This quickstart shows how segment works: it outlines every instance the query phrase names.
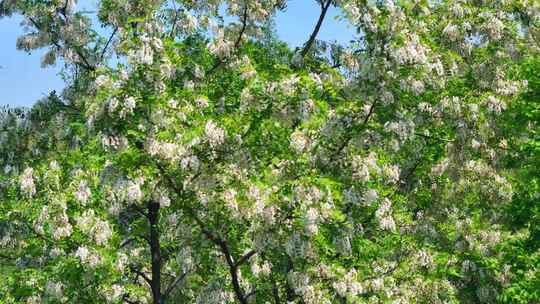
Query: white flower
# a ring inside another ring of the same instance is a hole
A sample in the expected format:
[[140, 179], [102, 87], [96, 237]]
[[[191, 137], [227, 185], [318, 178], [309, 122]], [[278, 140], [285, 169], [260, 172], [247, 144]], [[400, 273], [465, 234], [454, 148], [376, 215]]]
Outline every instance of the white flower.
[[100, 75], [96, 78], [95, 83], [98, 88], [105, 87], [111, 85], [111, 79], [106, 75]]
[[75, 254], [75, 257], [78, 257], [81, 261], [82, 262], [86, 261], [86, 260], [90, 253], [87, 247], [83, 246], [80, 246], [77, 250]]
[[314, 208], [309, 208], [305, 216], [305, 232], [309, 235], [313, 235], [317, 234], [318, 230], [318, 224], [320, 216], [319, 212], [318, 210]]
[[347, 292], [348, 290], [346, 282], [342, 281], [337, 281], [339, 282], [334, 282], [332, 285], [333, 289], [337, 292], [338, 295], [344, 298], [347, 296]]
[[79, 258], [80, 262], [85, 265], [91, 267], [89, 268], [94, 268], [99, 265], [100, 261], [101, 261], [100, 257], [97, 252], [92, 251], [88, 249], [88, 248], [84, 246], [80, 246], [77, 250], [75, 254], [75, 257]]
[[43, 303], [42, 300], [41, 296], [37, 295], [34, 295], [26, 299], [26, 304], [39, 304]]
[[112, 303], [117, 301], [121, 298], [124, 293], [125, 292], [123, 287], [117, 284], [113, 284], [111, 287], [106, 289], [104, 293], [106, 298], [108, 302]]
[[166, 190], [162, 189], [158, 189], [156, 192], [156, 199], [161, 207], [169, 207], [171, 202], [171, 201], [168, 194]]
[[471, 147], [476, 150], [477, 149], [481, 147], [481, 143], [475, 139], [472, 139], [471, 142]]
[[133, 112], [133, 111], [137, 105], [137, 101], [133, 97], [129, 96], [130, 97], [127, 97], [124, 104], [124, 108], [120, 112], [120, 117], [124, 118], [128, 115], [126, 114], [132, 114]]
[[503, 110], [507, 109], [506, 108], [506, 104], [504, 102], [493, 96], [489, 96], [486, 101], [487, 107], [489, 111], [494, 113], [497, 114], [501, 114]]
[[201, 96], [195, 100], [195, 102], [199, 108], [205, 108], [209, 106], [209, 102], [207, 97]]
[[396, 226], [393, 218], [392, 217], [391, 201], [387, 198], [385, 198], [380, 205], [375, 214], [377, 219], [378, 219], [380, 228], [383, 230], [387, 230], [392, 231], [394, 230]]
[[388, 183], [395, 184], [399, 181], [400, 175], [400, 171], [399, 167], [392, 165], [385, 165], [383, 169], [385, 175], [387, 179]]
[[422, 267], [424, 267], [431, 268], [433, 265], [433, 258], [430, 253], [424, 250], [420, 250], [414, 257], [415, 257], [416, 263], [417, 264]]
[[305, 150], [308, 145], [308, 139], [302, 131], [297, 130], [291, 134], [291, 139], [290, 144], [291, 146], [296, 152], [301, 153]]
[[363, 196], [362, 199], [365, 205], [370, 205], [375, 201], [378, 199], [378, 195], [377, 191], [373, 189], [370, 189], [366, 191]]
[[45, 293], [49, 296], [56, 299], [61, 299], [63, 296], [63, 290], [64, 286], [62, 283], [58, 282], [48, 281], [45, 287]]
[[205, 134], [211, 146], [216, 147], [224, 143], [225, 138], [225, 134], [224, 130], [220, 128], [211, 120], [210, 120], [206, 123], [205, 130]]
[[152, 48], [145, 44], [143, 46], [135, 50], [130, 50], [128, 54], [128, 59], [132, 62], [136, 64], [146, 64], [151, 65], [153, 62], [153, 52]]
[[97, 245], [103, 245], [108, 242], [108, 241], [112, 236], [112, 232], [108, 223], [109, 222], [103, 221], [98, 219], [95, 224], [93, 228], [94, 232], [94, 239]]
[[30, 166], [24, 170], [24, 171], [20, 178], [20, 185], [21, 191], [31, 197], [36, 193], [36, 190], [33, 177], [33, 170]]
[[75, 198], [83, 205], [86, 205], [91, 196], [91, 191], [86, 180], [82, 180], [79, 184], [77, 191], [74, 194]]
[[130, 180], [127, 184], [126, 192], [128, 201], [131, 202], [140, 202], [142, 199], [144, 195], [141, 189], [142, 179], [137, 179], [135, 180]]
[[216, 37], [214, 41], [208, 44], [208, 48], [209, 52], [219, 57], [227, 57], [230, 53], [233, 47], [233, 43], [231, 41], [227, 41], [225, 37], [224, 36], [224, 32], [222, 29], [218, 29], [215, 37]]
[[235, 189], [227, 189], [223, 194], [223, 199], [227, 207], [235, 214], [238, 212], [238, 203], [236, 198], [237, 192]]
[[459, 30], [457, 26], [451, 23], [449, 23], [443, 30], [443, 34], [447, 36], [450, 40], [454, 41], [458, 39], [460, 35]]
[[76, 218], [77, 225], [81, 231], [88, 235], [92, 237], [96, 244], [103, 245], [107, 243], [112, 236], [112, 232], [109, 225], [106, 221], [102, 220], [96, 216], [95, 217], [94, 211], [90, 209], [85, 211], [82, 215]]

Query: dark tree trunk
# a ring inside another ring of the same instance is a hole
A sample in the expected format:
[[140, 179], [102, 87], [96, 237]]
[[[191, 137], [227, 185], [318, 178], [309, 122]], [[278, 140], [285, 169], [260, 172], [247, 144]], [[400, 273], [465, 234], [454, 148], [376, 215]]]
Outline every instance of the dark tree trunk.
[[148, 206], [148, 218], [150, 226], [150, 237], [149, 242], [151, 254], [152, 264], [152, 274], [151, 287], [153, 298], [153, 304], [163, 304], [163, 298], [161, 292], [161, 255], [160, 246], [158, 225], [159, 215], [159, 203], [155, 202], [150, 202]]

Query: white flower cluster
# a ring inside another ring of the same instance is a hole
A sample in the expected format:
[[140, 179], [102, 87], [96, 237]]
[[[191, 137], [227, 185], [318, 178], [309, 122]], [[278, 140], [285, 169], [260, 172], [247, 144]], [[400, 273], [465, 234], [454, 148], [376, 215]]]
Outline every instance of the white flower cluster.
[[420, 42], [419, 36], [415, 33], [409, 33], [406, 37], [405, 41], [403, 46], [396, 48], [392, 50], [392, 57], [400, 64], [417, 64], [421, 65], [423, 64], [427, 64], [428, 60], [429, 49], [424, 45]]
[[160, 207], [169, 207], [171, 203], [170, 195], [169, 194], [167, 190], [163, 188], [158, 188], [158, 189], [154, 191], [154, 199], [159, 203]]
[[324, 299], [320, 289], [315, 288], [314, 286], [310, 285], [310, 280], [308, 275], [304, 273], [296, 272], [292, 271], [287, 274], [287, 279], [290, 285], [293, 289], [296, 294], [301, 296], [306, 304], [314, 304], [327, 303], [328, 301]]
[[300, 234], [295, 232], [287, 241], [285, 245], [285, 250], [287, 254], [291, 257], [296, 258], [301, 258], [303, 259], [315, 257], [315, 253], [311, 243], [303, 238]]
[[433, 256], [428, 251], [424, 250], [420, 250], [414, 255], [413, 260], [413, 264], [422, 267], [430, 269], [434, 267], [435, 266], [433, 262]]
[[109, 304], [110, 303], [115, 303], [120, 300], [125, 293], [125, 289], [120, 285], [116, 284], [114, 284], [104, 289], [103, 293]]
[[304, 216], [304, 230], [306, 234], [310, 236], [314, 235], [318, 233], [318, 227], [319, 223], [321, 220], [321, 216], [318, 209], [314, 208], [309, 208]]
[[362, 198], [362, 200], [364, 204], [369, 206], [378, 199], [378, 194], [376, 190], [372, 189], [368, 189], [364, 194]]
[[212, 284], [206, 288], [197, 296], [195, 303], [198, 304], [217, 304], [234, 303], [235, 296], [231, 291], [227, 291]]
[[90, 268], [94, 268], [98, 266], [101, 262], [101, 258], [97, 252], [93, 250], [89, 250], [86, 246], [80, 246], [75, 253], [74, 256], [78, 258], [83, 265], [86, 265], [90, 267]]
[[67, 207], [66, 203], [62, 201], [57, 203], [57, 208], [58, 206], [59, 211], [54, 214], [50, 219], [49, 224], [53, 234], [53, 239], [58, 240], [65, 237], [69, 237], [72, 233], [72, 226], [69, 221], [67, 213]]
[[64, 284], [60, 282], [53, 281], [49, 281], [46, 283], [45, 290], [45, 294], [49, 297], [56, 300], [61, 301], [63, 300], [64, 292]]
[[395, 230], [396, 226], [395, 222], [392, 216], [392, 205], [391, 201], [387, 198], [384, 198], [381, 203], [375, 214], [376, 217], [379, 223], [379, 225], [380, 229], [392, 231]]
[[188, 150], [182, 145], [170, 142], [164, 142], [156, 140], [152, 138], [147, 142], [147, 150], [151, 156], [158, 156], [169, 161], [176, 162], [188, 155]]
[[501, 114], [506, 108], [506, 103], [498, 98], [494, 96], [490, 95], [491, 96], [488, 96], [485, 102], [487, 107], [490, 112], [497, 114]]
[[20, 178], [20, 185], [21, 191], [30, 197], [31, 197], [36, 194], [36, 189], [33, 176], [33, 168], [29, 167], [24, 170], [24, 171]]
[[291, 147], [298, 153], [301, 153], [305, 151], [309, 144], [309, 138], [302, 131], [298, 130], [297, 130], [291, 134], [291, 138], [290, 143]]
[[372, 174], [376, 175], [380, 174], [381, 170], [377, 163], [377, 157], [374, 152], [370, 152], [365, 158], [359, 155], [355, 155], [353, 158], [352, 167], [353, 173], [353, 177], [358, 180], [362, 182], [368, 182]]
[[77, 190], [74, 194], [75, 198], [84, 206], [86, 205], [89, 200], [91, 196], [91, 191], [86, 180], [81, 180], [78, 185]]
[[244, 216], [248, 218], [256, 217], [261, 220], [268, 225], [272, 225], [275, 221], [276, 210], [274, 206], [268, 204], [269, 197], [272, 189], [255, 185], [251, 185], [247, 193], [247, 197], [254, 203], [252, 205], [242, 210], [241, 211], [242, 215], [237, 216]]
[[211, 146], [215, 148], [224, 143], [225, 139], [225, 131], [219, 127], [211, 120], [208, 120], [205, 126], [205, 134]]
[[108, 242], [112, 235], [112, 231], [110, 227], [108, 222], [101, 219], [95, 215], [94, 211], [90, 209], [85, 211], [82, 215], [76, 218], [77, 225], [81, 231], [90, 236], [91, 236], [95, 243], [99, 245], [104, 245]]
[[364, 288], [361, 283], [357, 282], [357, 274], [355, 269], [351, 269], [345, 276], [339, 280], [333, 283], [332, 286], [338, 295], [344, 298], [354, 297], [364, 292]]
[[409, 120], [399, 120], [401, 121], [393, 122], [389, 122], [385, 123], [384, 127], [386, 132], [390, 132], [394, 133], [398, 136], [401, 141], [404, 141], [411, 137], [414, 133], [415, 129], [415, 125], [413, 121]]
[[271, 271], [272, 265], [269, 261], [264, 261], [262, 264], [258, 263], [254, 258], [251, 264], [251, 272], [252, 272], [254, 276], [258, 277], [262, 276], [266, 276], [270, 275]]
[[219, 57], [228, 57], [230, 54], [232, 50], [234, 45], [232, 41], [228, 40], [225, 36], [225, 33], [222, 28], [217, 28], [215, 31], [215, 36], [214, 40], [210, 43], [208, 44], [208, 48], [209, 52]]
[[122, 136], [109, 136], [102, 134], [101, 140], [102, 146], [106, 149], [122, 150], [126, 148], [128, 145], [128, 140], [126, 137]]
[[126, 97], [121, 109], [119, 113], [119, 116], [122, 118], [126, 118], [129, 114], [133, 114], [135, 107], [136, 109], [137, 102], [135, 98], [131, 96], [127, 96], [129, 97]]

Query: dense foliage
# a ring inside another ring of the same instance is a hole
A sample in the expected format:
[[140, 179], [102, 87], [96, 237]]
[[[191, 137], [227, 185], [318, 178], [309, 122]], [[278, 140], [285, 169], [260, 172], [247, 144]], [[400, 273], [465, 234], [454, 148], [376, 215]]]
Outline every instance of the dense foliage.
[[[540, 168], [540, 58], [538, 54], [540, 3], [536, 1], [428, 0], [316, 0], [322, 12], [304, 46], [294, 51], [274, 34], [272, 17], [288, 3], [282, 0], [129, 1], [101, 0], [96, 14], [99, 27], [70, 0], [4, 0], [0, 2], [0, 16], [23, 15], [27, 32], [16, 44], [21, 50], [47, 49], [42, 66], [63, 63], [66, 89], [60, 94], [53, 92], [30, 109], [3, 109], [0, 120], [0, 303], [535, 303], [540, 301]], [[329, 8], [333, 6], [358, 34], [349, 46], [316, 39]]]

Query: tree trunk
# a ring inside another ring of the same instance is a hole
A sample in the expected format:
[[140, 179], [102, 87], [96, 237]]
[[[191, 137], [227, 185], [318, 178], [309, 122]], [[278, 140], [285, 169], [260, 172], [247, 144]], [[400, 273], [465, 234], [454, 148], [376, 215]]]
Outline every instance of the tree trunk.
[[148, 216], [150, 227], [150, 237], [149, 241], [151, 254], [152, 264], [152, 274], [151, 287], [153, 298], [153, 304], [164, 304], [161, 292], [161, 257], [159, 235], [158, 225], [159, 215], [159, 203], [155, 202], [150, 202], [148, 206]]

